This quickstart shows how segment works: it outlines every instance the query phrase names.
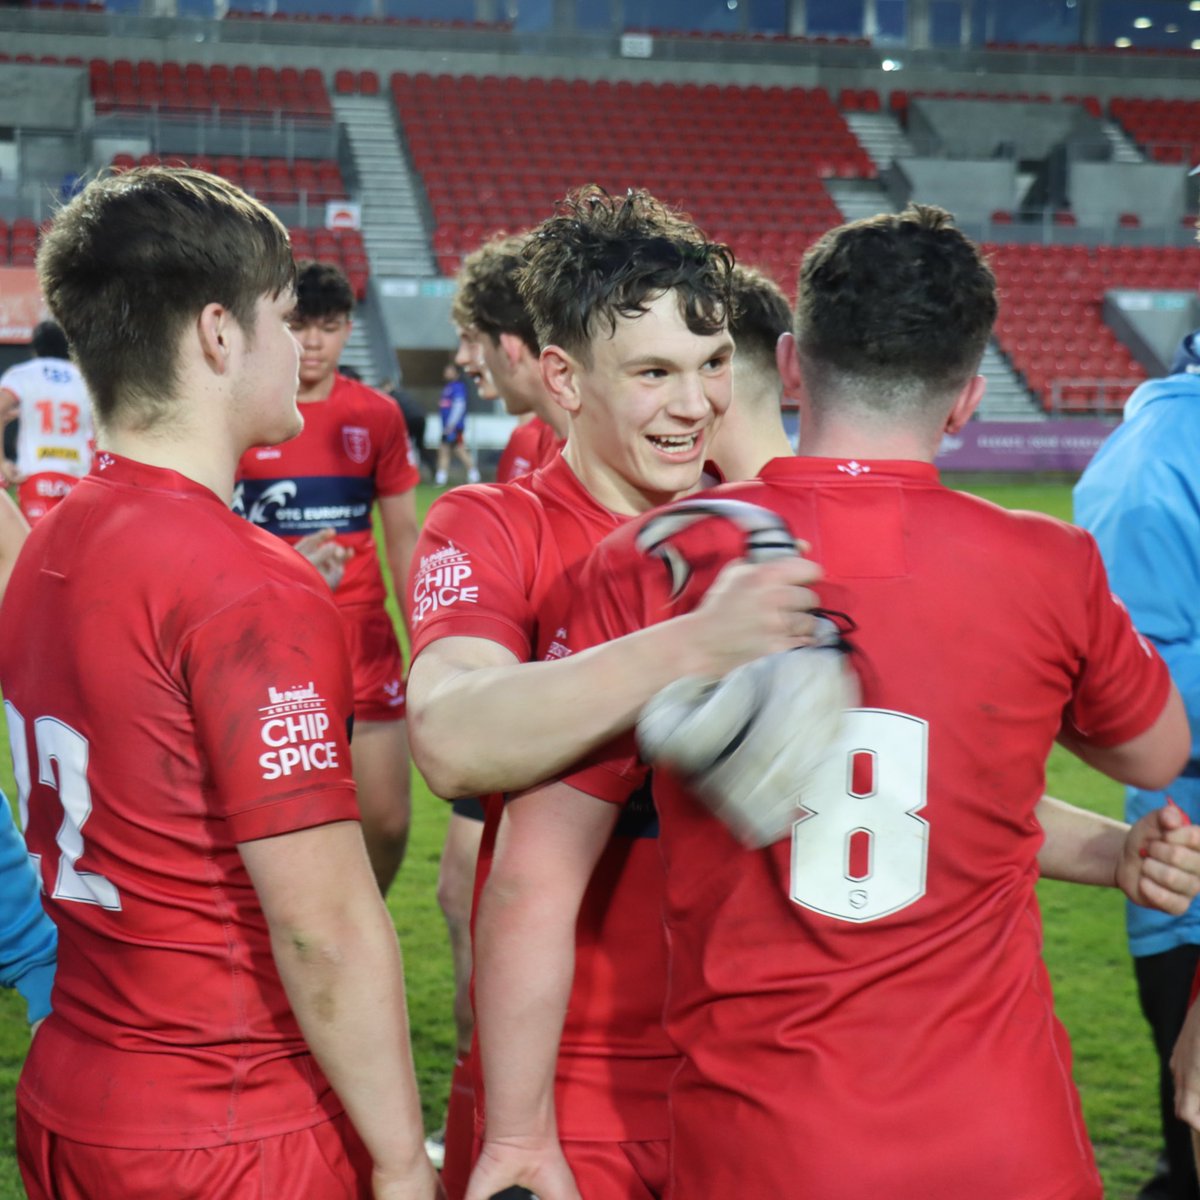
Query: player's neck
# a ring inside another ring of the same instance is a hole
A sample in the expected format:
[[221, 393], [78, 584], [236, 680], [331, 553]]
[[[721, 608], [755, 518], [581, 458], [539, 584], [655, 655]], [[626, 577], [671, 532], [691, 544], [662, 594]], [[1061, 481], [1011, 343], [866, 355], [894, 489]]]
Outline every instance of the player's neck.
[[568, 433], [569, 423], [566, 412], [550, 397], [546, 394], [539, 381], [539, 395], [530, 397], [533, 413], [553, 429], [557, 437], [565, 439]]
[[744, 430], [739, 429], [733, 438], [725, 436], [734, 431], [722, 428], [715, 451], [714, 458], [726, 480], [731, 482], [749, 479], [757, 475], [768, 462], [776, 458], [793, 456], [792, 447], [780, 422], [776, 419], [762, 421], [762, 429], [752, 420]]
[[190, 422], [176, 420], [167, 425], [147, 430], [108, 427], [97, 435], [98, 448], [149, 466], [173, 471], [207, 488], [227, 504], [231, 503], [240, 451], [210, 430], [198, 428]]
[[333, 389], [336, 379], [336, 372], [331, 372], [330, 374], [314, 384], [308, 385], [301, 383], [297, 396], [297, 402], [303, 404], [327, 400]]
[[933, 463], [941, 437], [931, 439], [927, 431], [903, 430], [892, 427], [871, 427], [810, 419], [802, 422], [799, 455], [803, 457], [844, 458], [909, 461]]
[[561, 454], [583, 487], [597, 503], [611, 512], [624, 516], [636, 516], [679, 498], [688, 493], [652, 493], [643, 491], [596, 460], [595, 456], [580, 452], [578, 447], [572, 448], [572, 441], [569, 436]]

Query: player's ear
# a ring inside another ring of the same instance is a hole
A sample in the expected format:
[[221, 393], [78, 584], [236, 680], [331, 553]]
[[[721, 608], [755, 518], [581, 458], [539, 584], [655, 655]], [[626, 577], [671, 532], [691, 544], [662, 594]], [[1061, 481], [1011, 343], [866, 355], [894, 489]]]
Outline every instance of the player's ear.
[[803, 394], [803, 384], [796, 341], [791, 332], [785, 332], [780, 335], [776, 345], [776, 363], [780, 376], [784, 395], [797, 396]]
[[944, 432], [955, 435], [965, 426], [980, 404], [986, 389], [986, 379], [981, 375], [975, 375], [964, 387], [957, 397], [945, 423]]
[[556, 346], [547, 346], [542, 350], [540, 358], [541, 377], [544, 385], [557, 404], [570, 414], [578, 410], [580, 401], [576, 363], [564, 350]]
[[232, 346], [232, 337], [236, 323], [230, 312], [218, 303], [210, 303], [204, 307], [198, 317], [194, 328], [200, 350], [206, 362], [215, 373], [222, 374], [227, 370]]

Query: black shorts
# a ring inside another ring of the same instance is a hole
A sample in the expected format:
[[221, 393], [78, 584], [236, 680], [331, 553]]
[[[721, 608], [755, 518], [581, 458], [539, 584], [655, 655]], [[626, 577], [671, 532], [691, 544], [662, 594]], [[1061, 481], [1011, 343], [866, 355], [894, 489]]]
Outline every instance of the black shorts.
[[467, 819], [481, 822], [485, 820], [485, 813], [481, 800], [476, 797], [465, 797], [452, 802], [452, 812], [456, 815]]

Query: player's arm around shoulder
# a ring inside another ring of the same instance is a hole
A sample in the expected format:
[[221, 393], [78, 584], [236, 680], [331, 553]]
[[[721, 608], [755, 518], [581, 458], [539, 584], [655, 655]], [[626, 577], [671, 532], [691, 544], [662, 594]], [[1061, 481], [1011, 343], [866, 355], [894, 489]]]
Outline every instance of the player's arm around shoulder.
[[304, 1036], [374, 1160], [376, 1196], [426, 1200], [438, 1195], [436, 1179], [423, 1147], [422, 1119], [412, 1063], [402, 967], [394, 927], [377, 889], [357, 822], [342, 821], [241, 843], [238, 847], [267, 919], [276, 965]]
[[594, 866], [617, 821], [618, 806], [585, 794], [559, 781], [520, 795], [509, 802], [500, 825], [493, 864], [481, 896], [475, 931], [475, 982], [480, 1051], [488, 1100], [484, 1144], [467, 1193], [468, 1200], [484, 1200], [508, 1186], [527, 1186], [543, 1200], [577, 1200], [578, 1193], [559, 1148], [554, 1109], [555, 1062], [574, 971], [575, 928], [580, 905]]
[[[633, 544], [622, 529], [593, 553], [574, 588], [567, 655], [538, 663], [524, 662], [526, 648], [509, 641], [514, 661], [502, 669], [499, 661], [477, 664], [497, 668], [489, 676], [471, 677], [477, 667], [459, 659], [457, 646], [427, 660], [428, 650], [416, 649], [408, 686], [408, 709], [414, 758], [435, 793], [448, 797], [524, 789], [563, 772], [582, 757], [632, 728], [642, 707], [667, 684], [688, 675], [718, 678], [749, 659], [805, 644], [813, 626], [809, 611], [817, 602], [808, 585], [820, 576], [819, 567], [798, 557], [763, 564], [733, 563], [724, 569], [696, 611], [678, 614], [654, 607], [637, 587], [644, 571], [661, 571], [628, 548]], [[513, 595], [512, 611], [528, 610], [528, 599]], [[500, 587], [496, 578], [480, 582], [479, 594]], [[459, 736], [464, 728], [472, 734], [468, 747]], [[425, 619], [414, 610], [414, 629]], [[521, 578], [519, 566], [508, 577]]]

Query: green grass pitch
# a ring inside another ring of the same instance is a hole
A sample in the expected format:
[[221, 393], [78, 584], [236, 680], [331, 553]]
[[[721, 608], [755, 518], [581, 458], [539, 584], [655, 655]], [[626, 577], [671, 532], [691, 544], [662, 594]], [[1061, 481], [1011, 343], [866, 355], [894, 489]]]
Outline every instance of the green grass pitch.
[[[1075, 1072], [1109, 1198], [1131, 1197], [1149, 1172], [1157, 1151], [1156, 1072], [1150, 1038], [1138, 1011], [1123, 929], [1122, 899], [1115, 892], [1044, 882], [1040, 889], [1044, 915], [1046, 954], [1054, 980], [1058, 1010], [1071, 1033], [1075, 1051]], [[451, 966], [445, 930], [435, 899], [437, 869], [448, 807], [431, 796], [418, 777], [414, 791], [414, 823], [407, 861], [389, 899], [404, 953], [417, 1069], [429, 1128], [440, 1124], [446, 1098], [453, 1052]], [[0, 1200], [23, 1197], [12, 1149], [13, 1090], [27, 1044], [22, 1005], [14, 995], [0, 992]], [[1121, 789], [1065, 754], [1056, 752], [1049, 765], [1048, 790], [1065, 799], [1113, 816], [1121, 813]], [[1006, 506], [1035, 509], [1070, 519], [1070, 489], [1066, 483], [973, 485], [960, 480], [954, 482]], [[7, 739], [0, 739], [0, 786], [13, 795]], [[422, 512], [434, 496], [433, 488], [421, 488]]]

